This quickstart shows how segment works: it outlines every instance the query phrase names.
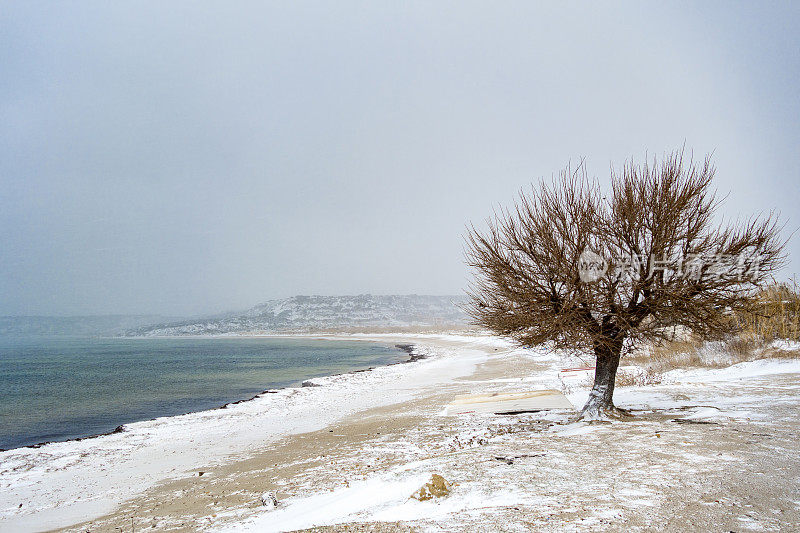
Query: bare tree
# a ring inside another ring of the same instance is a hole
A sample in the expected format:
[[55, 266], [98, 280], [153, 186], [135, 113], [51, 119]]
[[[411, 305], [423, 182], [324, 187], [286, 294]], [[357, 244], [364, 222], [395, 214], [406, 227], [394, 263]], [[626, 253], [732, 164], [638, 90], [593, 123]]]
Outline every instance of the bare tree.
[[568, 168], [550, 182], [543, 181], [528, 194], [523, 193], [514, 207], [495, 214], [483, 232], [472, 226], [467, 236], [467, 263], [476, 270], [466, 309], [477, 324], [525, 345], [549, 344], [554, 347], [594, 354], [596, 366], [593, 388], [580, 416], [586, 420], [620, 415], [612, 400], [620, 356], [644, 342], [658, 342], [668, 337], [675, 326], [683, 326], [706, 339], [730, 333], [735, 326], [732, 314], [749, 306], [753, 291], [770, 279], [785, 259], [776, 216], [715, 227], [712, 218], [720, 203], [711, 187], [715, 170], [708, 156], [701, 165], [685, 159], [681, 150], [647, 164], [626, 163], [621, 172], [611, 170], [611, 189], [606, 197], [597, 182], [587, 177], [583, 162], [573, 171]]

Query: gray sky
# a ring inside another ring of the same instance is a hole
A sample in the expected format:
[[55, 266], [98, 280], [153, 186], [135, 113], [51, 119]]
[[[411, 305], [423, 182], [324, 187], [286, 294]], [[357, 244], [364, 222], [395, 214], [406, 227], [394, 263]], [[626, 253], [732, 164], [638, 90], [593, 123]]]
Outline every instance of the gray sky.
[[[243, 308], [267, 299], [298, 294], [413, 293], [460, 293], [467, 279], [461, 236], [468, 220], [480, 221], [496, 206], [511, 202], [519, 188], [585, 155], [591, 173], [607, 180], [609, 164], [686, 145], [698, 154], [715, 150], [718, 190], [730, 194], [725, 210], [729, 217], [779, 209], [791, 232], [800, 225], [800, 9], [797, 4], [759, 3], [572, 4], [566, 8], [523, 2], [128, 2], [36, 2], [19, 0], [0, 7], [0, 314], [166, 313], [191, 314]], [[790, 276], [800, 263], [797, 236], [790, 242]]]

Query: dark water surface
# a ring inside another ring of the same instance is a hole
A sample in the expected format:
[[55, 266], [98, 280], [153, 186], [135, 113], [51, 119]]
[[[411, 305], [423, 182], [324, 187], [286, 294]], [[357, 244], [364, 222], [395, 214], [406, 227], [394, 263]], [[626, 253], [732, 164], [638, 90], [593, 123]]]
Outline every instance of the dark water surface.
[[353, 341], [335, 341], [291, 338], [51, 338], [0, 338], [0, 448], [7, 449], [48, 441], [64, 440], [111, 431], [120, 424], [214, 408], [228, 402], [248, 398], [265, 389], [297, 385], [301, 380], [405, 360], [407, 356], [392, 345]]

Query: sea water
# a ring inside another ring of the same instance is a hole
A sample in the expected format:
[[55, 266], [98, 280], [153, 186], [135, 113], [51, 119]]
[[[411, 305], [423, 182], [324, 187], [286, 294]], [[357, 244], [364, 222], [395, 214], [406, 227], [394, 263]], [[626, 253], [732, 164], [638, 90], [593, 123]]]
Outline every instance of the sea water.
[[393, 345], [368, 342], [295, 338], [0, 338], [0, 448], [9, 449], [43, 442], [65, 440], [109, 432], [122, 424], [214, 408], [230, 402], [249, 398], [266, 389], [300, 385], [303, 380], [401, 361], [407, 356]]

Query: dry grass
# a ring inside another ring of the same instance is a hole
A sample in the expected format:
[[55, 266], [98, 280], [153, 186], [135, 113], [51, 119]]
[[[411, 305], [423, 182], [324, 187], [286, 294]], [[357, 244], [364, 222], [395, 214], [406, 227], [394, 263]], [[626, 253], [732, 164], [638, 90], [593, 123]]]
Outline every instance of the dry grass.
[[[645, 347], [622, 358], [615, 384], [619, 387], [656, 385], [662, 382], [663, 374], [671, 370], [691, 368], [723, 368], [738, 363], [763, 359], [800, 359], [800, 349], [788, 344], [783, 347], [780, 343], [770, 342], [745, 333], [722, 341], [683, 340], [667, 342], [657, 345]], [[563, 392], [570, 393], [576, 388], [590, 388], [594, 379], [590, 376], [585, 381], [562, 385]]]
[[649, 367], [644, 367], [635, 372], [622, 369], [617, 373], [615, 384], [616, 387], [635, 386], [641, 386], [652, 385], [660, 383], [662, 379], [660, 373]]
[[789, 359], [800, 358], [800, 350], [789, 346], [784, 347], [750, 335], [738, 335], [723, 341], [712, 342], [704, 341], [679, 341], [667, 342], [638, 351], [623, 358], [622, 364], [638, 367], [637, 372], [621, 370], [617, 377], [617, 386], [638, 386], [660, 383], [662, 374], [674, 369], [691, 368], [721, 368], [743, 362], [770, 358]]
[[799, 358], [800, 354], [797, 350], [780, 348], [774, 340], [800, 341], [800, 289], [796, 282], [769, 285], [757, 294], [747, 312], [735, 315], [739, 333], [723, 341], [711, 342], [693, 338], [689, 334], [677, 340], [648, 347], [623, 358], [623, 364], [635, 365], [654, 375], [678, 368], [720, 368], [741, 362], [769, 358]]
[[[770, 358], [785, 359], [800, 359], [800, 349], [790, 343], [800, 342], [800, 286], [793, 280], [791, 283], [774, 284], [763, 289], [754, 299], [750, 311], [734, 316], [740, 332], [722, 341], [709, 341], [696, 338], [685, 328], [675, 328], [672, 341], [665, 341], [660, 344], [647, 346], [624, 356], [616, 380], [617, 387], [650, 385], [661, 383], [663, 373], [676, 369], [695, 368], [721, 368], [743, 362]], [[581, 387], [591, 387], [591, 378], [587, 382], [573, 385]], [[585, 366], [591, 363], [581, 361]], [[783, 341], [790, 341], [784, 344], [777, 341]]]
[[651, 371], [660, 373], [679, 368], [719, 368], [733, 363], [725, 356], [718, 343], [714, 343], [713, 347], [707, 343], [696, 341], [672, 341], [648, 347], [625, 357], [625, 364], [632, 364]]
[[739, 330], [745, 338], [751, 337], [771, 341], [779, 339], [800, 340], [800, 289], [796, 280], [790, 282], [773, 284], [763, 289], [757, 294], [749, 311], [737, 314], [736, 318]]

